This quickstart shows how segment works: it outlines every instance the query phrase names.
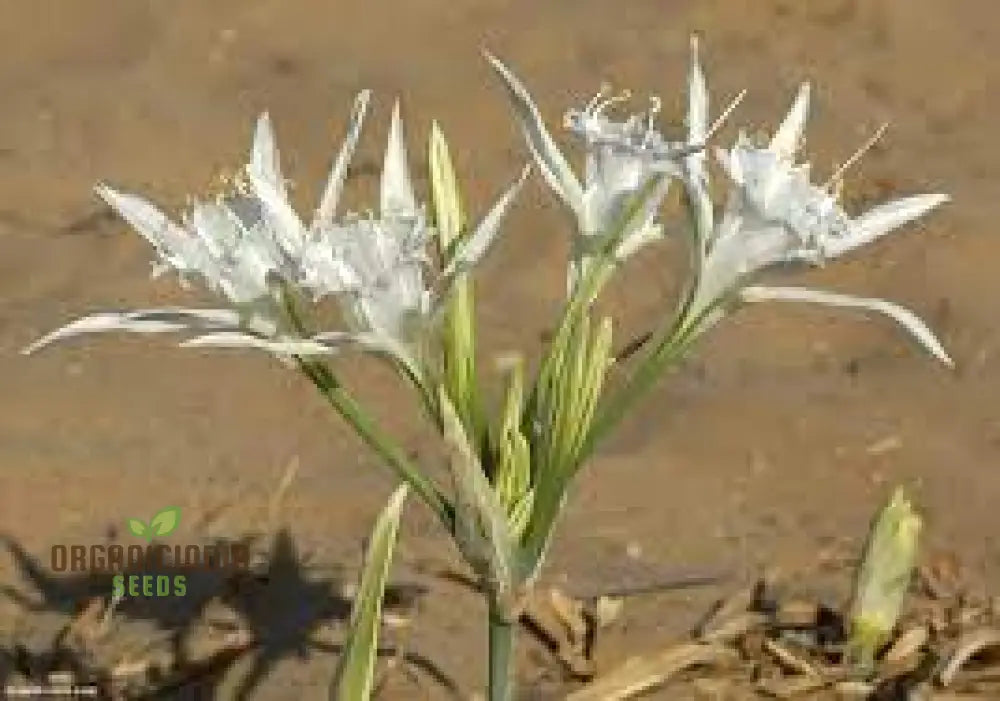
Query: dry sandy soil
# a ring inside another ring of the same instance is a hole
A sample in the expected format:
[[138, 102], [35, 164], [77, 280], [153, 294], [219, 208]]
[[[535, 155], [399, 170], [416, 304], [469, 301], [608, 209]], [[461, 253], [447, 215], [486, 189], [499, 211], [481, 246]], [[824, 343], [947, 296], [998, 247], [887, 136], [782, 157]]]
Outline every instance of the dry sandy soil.
[[[97, 338], [24, 359], [17, 351], [47, 330], [87, 311], [191, 301], [169, 277], [149, 282], [150, 249], [94, 200], [90, 187], [102, 178], [176, 208], [220, 172], [243, 162], [256, 114], [270, 110], [299, 203], [313, 202], [357, 89], [370, 86], [377, 97], [357, 163], [354, 197], [371, 195], [392, 99], [401, 95], [414, 164], [419, 171], [430, 119], [438, 119], [448, 135], [475, 212], [516, 172], [527, 156], [500, 86], [478, 53], [485, 45], [512, 65], [531, 88], [550, 124], [594, 93], [602, 80], [663, 96], [665, 119], [680, 122], [689, 31], [704, 32], [704, 58], [717, 104], [745, 86], [750, 94], [733, 122], [771, 127], [786, 108], [800, 79], [812, 78], [818, 88], [808, 147], [820, 174], [842, 160], [884, 119], [892, 130], [851, 176], [856, 200], [892, 192], [949, 191], [955, 200], [921, 223], [860, 255], [804, 277], [810, 282], [904, 302], [931, 322], [957, 360], [958, 372], [947, 373], [885, 324], [821, 310], [771, 306], [746, 310], [714, 331], [608, 443], [578, 483], [548, 564], [547, 577], [591, 589], [721, 570], [739, 581], [770, 565], [792, 571], [815, 564], [817, 551], [857, 541], [891, 484], [909, 484], [927, 519], [927, 549], [956, 550], [978, 581], [1000, 583], [1000, 500], [998, 392], [1000, 385], [1000, 246], [995, 241], [1000, 152], [992, 127], [1000, 110], [1000, 6], [988, 0], [811, 0], [731, 0], [318, 2], [296, 1], [56, 2], [4, 2], [0, 39], [0, 386], [0, 531], [44, 562], [53, 543], [132, 542], [122, 524], [172, 504], [184, 509], [177, 539], [193, 539], [200, 520], [230, 538], [264, 526], [268, 497], [290, 459], [301, 465], [284, 513], [297, 552], [310, 555], [313, 578], [354, 577], [365, 533], [393, 484], [375, 460], [328, 411], [305, 380], [259, 354], [177, 351], [168, 338]], [[480, 274], [487, 348], [536, 352], [561, 293], [567, 231], [562, 213], [536, 177], [510, 217], [507, 235]], [[411, 648], [432, 660], [467, 698], [484, 680], [484, 636], [477, 599], [461, 588], [420, 574], [431, 563], [454, 563], [454, 554], [422, 508], [409, 508], [397, 573], [424, 586]], [[320, 583], [265, 632], [269, 647], [253, 699], [321, 698], [335, 657], [301, 644], [300, 633], [310, 628]], [[612, 664], [685, 630], [721, 588], [636, 597], [601, 650], [601, 664]], [[626, 338], [668, 311], [678, 269], [667, 253], [640, 256], [611, 296]], [[408, 398], [379, 366], [347, 357], [337, 363], [408, 448], [431, 456], [426, 430], [406, 412]], [[556, 674], [543, 654], [526, 650], [525, 682]], [[6, 555], [0, 569], [3, 583], [40, 598]], [[0, 604], [0, 628], [9, 632], [22, 615], [7, 599]], [[401, 683], [393, 699], [442, 693]]]

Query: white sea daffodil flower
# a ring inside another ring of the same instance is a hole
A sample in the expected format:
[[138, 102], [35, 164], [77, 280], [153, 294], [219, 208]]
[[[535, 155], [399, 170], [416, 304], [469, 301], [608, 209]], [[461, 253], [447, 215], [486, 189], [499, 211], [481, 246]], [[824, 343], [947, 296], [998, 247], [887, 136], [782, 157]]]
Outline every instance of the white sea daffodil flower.
[[[155, 247], [160, 260], [154, 275], [171, 268], [184, 276], [199, 275], [208, 288], [226, 298], [231, 308], [209, 310], [174, 308], [101, 313], [88, 316], [50, 333], [23, 351], [28, 354], [59, 340], [87, 333], [114, 331], [148, 333], [188, 331], [201, 334], [180, 343], [185, 347], [261, 348], [283, 357], [331, 354], [348, 342], [372, 351], [389, 353], [412, 371], [416, 370], [415, 346], [424, 323], [436, 312], [456, 275], [474, 266], [489, 248], [498, 233], [504, 215], [527, 176], [527, 167], [462, 244], [440, 277], [437, 296], [424, 285], [429, 230], [422, 207], [417, 207], [407, 166], [399, 108], [395, 106], [382, 175], [379, 217], [351, 215], [337, 221], [336, 211], [369, 102], [370, 91], [363, 91], [356, 99], [349, 128], [310, 226], [306, 226], [290, 204], [270, 121], [266, 114], [258, 119], [251, 161], [234, 191], [211, 202], [195, 202], [180, 226], [147, 200], [100, 185], [96, 192]], [[332, 294], [341, 301], [349, 329], [307, 335], [300, 319], [289, 317], [287, 292], [309, 292], [316, 301]]]
[[[73, 322], [41, 338], [23, 351], [28, 354], [55, 342], [83, 334], [113, 331], [140, 333], [186, 332], [200, 334], [181, 343], [184, 347], [223, 346], [261, 348], [281, 356], [329, 354], [335, 349], [329, 337], [305, 338], [289, 323], [283, 307], [282, 285], [294, 285], [300, 275], [301, 258], [307, 234], [289, 204], [270, 119], [265, 112], [257, 121], [250, 164], [232, 191], [209, 201], [195, 201], [179, 225], [152, 203], [137, 195], [120, 192], [102, 184], [95, 191], [156, 249], [159, 261], [154, 265], [154, 277], [171, 268], [180, 274], [183, 285], [188, 277], [199, 277], [209, 290], [221, 295], [230, 305], [220, 309], [163, 308], [93, 314]], [[333, 168], [315, 219], [324, 221], [334, 207], [346, 176], [347, 164], [356, 144], [370, 95], [366, 89], [356, 97], [349, 132]]]
[[[751, 284], [763, 273], [782, 264], [803, 263], [816, 266], [850, 252], [923, 215], [949, 199], [945, 194], [923, 194], [895, 200], [878, 206], [855, 218], [847, 214], [835, 195], [844, 171], [879, 137], [881, 131], [839, 169], [824, 188], [811, 183], [808, 164], [797, 165], [795, 161], [808, 113], [810, 86], [804, 83], [786, 117], [766, 147], [755, 146], [742, 133], [731, 150], [717, 149], [717, 159], [733, 184], [719, 223], [712, 225], [710, 206], [706, 206], [708, 173], [689, 164], [688, 187], [691, 192], [696, 181], [704, 184], [703, 194], [696, 194], [700, 216], [699, 226], [704, 252], [681, 328], [687, 331], [702, 331], [722, 316], [722, 302], [735, 296], [742, 301], [784, 300], [810, 302], [832, 306], [861, 309], [886, 315], [906, 329], [924, 348], [947, 366], [953, 363], [930, 329], [913, 312], [887, 301], [793, 287], [767, 287]], [[704, 114], [707, 103], [707, 91], [702, 91], [704, 104], [691, 107], [692, 115]], [[696, 116], [691, 123], [705, 123]]]
[[[568, 279], [571, 291], [579, 275], [581, 264], [601, 246], [609, 235], [621, 236], [614, 255], [619, 262], [662, 234], [662, 228], [655, 220], [657, 210], [667, 193], [671, 180], [682, 175], [681, 163], [688, 154], [703, 150], [704, 143], [669, 142], [653, 126], [660, 107], [660, 98], [652, 97], [649, 111], [618, 122], [608, 116], [609, 108], [628, 99], [629, 93], [608, 97], [604, 88], [581, 109], [567, 110], [562, 126], [584, 141], [586, 153], [583, 184], [577, 177], [551, 136], [529, 91], [511, 70], [490, 53], [485, 57], [502, 78], [514, 105], [517, 117], [528, 146], [546, 183], [570, 210], [577, 219]], [[644, 200], [642, 216], [629, 218], [629, 229], [616, 232], [632, 199], [651, 186], [652, 190]]]
[[374, 350], [383, 351], [403, 362], [412, 372], [418, 369], [421, 342], [437, 321], [457, 275], [470, 269], [481, 259], [496, 238], [507, 210], [526, 179], [530, 169], [525, 167], [520, 176], [501, 196], [436, 277], [429, 280], [429, 245], [432, 231], [427, 222], [424, 205], [418, 206], [410, 176], [398, 101], [394, 108], [382, 172], [378, 215], [351, 215], [340, 221], [327, 220], [312, 229], [304, 251], [302, 284], [318, 299], [333, 295], [339, 302], [351, 332], [343, 338]]

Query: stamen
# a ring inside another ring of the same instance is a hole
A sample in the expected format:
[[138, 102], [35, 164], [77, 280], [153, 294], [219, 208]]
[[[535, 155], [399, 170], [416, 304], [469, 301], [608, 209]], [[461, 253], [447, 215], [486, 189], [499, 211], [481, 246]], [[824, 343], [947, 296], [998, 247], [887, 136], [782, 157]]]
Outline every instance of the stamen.
[[626, 120], [623, 126], [623, 130], [626, 135], [629, 135], [636, 131], [639, 126], [639, 123], [641, 119], [641, 115], [630, 115]]
[[840, 202], [842, 195], [844, 186], [844, 182], [842, 178], [838, 179], [832, 183], [832, 188], [830, 191], [832, 201]]
[[837, 182], [841, 180], [845, 172], [852, 166], [869, 150], [878, 142], [887, 129], [888, 122], [882, 124], [870, 138], [849, 158], [840, 166], [836, 169], [822, 189], [829, 191]]
[[735, 109], [742, 101], [747, 93], [747, 90], [744, 89], [734, 98], [706, 132], [705, 137], [706, 142], [716, 132]]
[[602, 82], [598, 91], [594, 97], [587, 103], [583, 109], [583, 113], [586, 114], [594, 111], [599, 102], [600, 102], [611, 89], [611, 85], [606, 82]]
[[655, 118], [662, 111], [662, 101], [660, 97], [655, 95], [649, 97], [651, 105], [648, 112], [647, 123], [647, 128], [652, 129]]
[[625, 89], [618, 95], [609, 97], [598, 103], [592, 110], [594, 114], [601, 114], [606, 111], [609, 107], [626, 102], [631, 99], [631, 90]]
[[662, 100], [657, 96], [653, 95], [649, 98], [651, 103], [647, 114], [646, 123], [646, 131], [642, 143], [643, 148], [649, 147], [651, 141], [655, 134], [654, 127], [655, 118], [660, 112], [662, 108]]

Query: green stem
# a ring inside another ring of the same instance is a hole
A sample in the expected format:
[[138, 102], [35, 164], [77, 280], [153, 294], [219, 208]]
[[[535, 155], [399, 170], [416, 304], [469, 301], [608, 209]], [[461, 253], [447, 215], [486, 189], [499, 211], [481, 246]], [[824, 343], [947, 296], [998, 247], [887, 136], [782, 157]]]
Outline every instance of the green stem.
[[514, 701], [515, 676], [514, 653], [515, 623], [508, 620], [498, 611], [496, 605], [491, 602], [489, 614], [489, 654], [488, 701]]
[[327, 400], [350, 425], [355, 431], [391, 468], [398, 478], [408, 483], [432, 510], [450, 533], [453, 523], [452, 510], [442, 494], [413, 464], [400, 447], [392, 442], [377, 426], [354, 399], [340, 385], [326, 367], [321, 364], [297, 358], [300, 369], [309, 377]]
[[[296, 361], [300, 369], [315, 385], [331, 405], [352, 427], [359, 436], [384, 460], [400, 479], [409, 484], [432, 510], [450, 533], [453, 527], [453, 509], [440, 491], [412, 463], [401, 448], [385, 435], [343, 387], [327, 366], [320, 362], [296, 356]], [[279, 286], [281, 308], [297, 333], [303, 337], [308, 336], [306, 324], [297, 308], [294, 291], [286, 284]], [[430, 401], [425, 389], [417, 377], [407, 367], [403, 367], [426, 402]]]

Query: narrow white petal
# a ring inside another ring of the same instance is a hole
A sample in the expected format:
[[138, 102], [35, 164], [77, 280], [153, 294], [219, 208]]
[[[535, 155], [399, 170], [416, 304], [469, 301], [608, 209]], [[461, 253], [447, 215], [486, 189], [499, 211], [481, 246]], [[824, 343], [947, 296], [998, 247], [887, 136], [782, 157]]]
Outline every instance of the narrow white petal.
[[256, 125], [252, 153], [251, 167], [257, 176], [270, 183], [278, 191], [284, 194], [286, 190], [280, 166], [280, 158], [269, 114], [265, 112], [259, 116]]
[[932, 355], [949, 368], [954, 368], [954, 363], [939, 340], [926, 324], [913, 312], [897, 304], [879, 298], [868, 298], [795, 287], [756, 287], [746, 287], [741, 293], [742, 298], [748, 302], [771, 301], [790, 301], [814, 303], [833, 307], [857, 309], [879, 313], [889, 317], [910, 333], [912, 337]]
[[383, 218], [398, 216], [407, 217], [415, 216], [417, 212], [416, 200], [410, 176], [399, 102], [398, 99], [394, 105], [388, 141], [384, 159], [381, 177], [380, 212]]
[[852, 222], [850, 228], [851, 236], [831, 240], [829, 246], [829, 255], [836, 256], [869, 243], [923, 215], [938, 206], [950, 200], [950, 196], [943, 194], [923, 194], [895, 200], [876, 206]]
[[808, 115], [811, 89], [809, 82], [804, 82], [800, 87], [796, 98], [787, 115], [770, 142], [769, 149], [781, 158], [792, 161], [801, 144]]
[[522, 171], [519, 178], [505, 191], [471, 234], [463, 241], [442, 275], [446, 279], [470, 269], [479, 262], [495, 240], [507, 211], [523, 185], [530, 171], [530, 165], [526, 165]]
[[547, 129], [541, 116], [528, 91], [515, 75], [501, 62], [488, 52], [484, 52], [485, 57], [502, 78], [513, 102], [516, 114], [530, 150], [546, 182], [561, 199], [579, 216], [583, 206], [583, 190], [579, 181], [555, 143]]
[[23, 350], [21, 354], [28, 355], [54, 343], [85, 334], [109, 332], [114, 331], [136, 333], [165, 333], [191, 329], [236, 328], [240, 322], [240, 317], [235, 311], [223, 309], [198, 309], [164, 308], [123, 312], [108, 312], [96, 313], [76, 320], [46, 335]]
[[417, 376], [420, 376], [419, 365], [405, 347], [396, 339], [385, 334], [365, 331], [355, 332], [332, 331], [319, 333], [312, 337], [313, 341], [336, 348], [347, 345], [353, 345], [366, 352], [385, 355], [395, 358]]
[[[691, 64], [688, 85], [688, 111], [687, 115], [688, 145], [704, 144], [708, 128], [709, 99], [706, 81], [699, 58], [699, 41], [697, 35], [693, 35], [690, 40], [691, 52]], [[694, 154], [703, 157], [702, 153]]]
[[318, 333], [312, 337], [311, 341], [332, 348], [335, 352], [344, 346], [355, 346], [364, 352], [390, 357], [397, 362], [419, 381], [423, 382], [423, 369], [407, 347], [397, 339], [387, 334], [367, 331], [352, 332], [336, 331]]
[[[662, 227], [655, 222], [657, 212], [668, 192], [672, 181], [671, 177], [662, 176], [645, 196], [640, 205], [633, 215], [624, 221], [617, 222], [615, 226], [624, 226], [617, 248], [614, 253], [617, 260], [622, 261], [647, 243], [657, 240], [662, 233]], [[623, 213], [633, 206], [634, 198], [644, 195], [641, 190], [631, 196], [631, 201], [627, 202]]]
[[189, 271], [197, 268], [197, 242], [193, 241], [186, 231], [175, 223], [155, 205], [141, 196], [117, 191], [104, 184], [97, 184], [94, 192], [119, 214], [123, 219], [156, 248], [158, 253], [166, 259], [172, 266], [181, 271]]
[[299, 217], [283, 193], [267, 181], [258, 176], [252, 169], [248, 169], [248, 179], [254, 194], [258, 199], [263, 207], [279, 244], [287, 255], [298, 258], [306, 239], [304, 227]]
[[348, 165], [356, 148], [365, 116], [367, 112], [371, 94], [371, 90], [363, 90], [356, 97], [353, 106], [347, 134], [339, 152], [333, 164], [319, 205], [314, 215], [312, 225], [314, 229], [319, 226], [327, 226], [331, 224], [337, 208], [347, 174]]
[[[693, 217], [696, 239], [694, 243], [698, 264], [700, 266], [708, 242], [711, 238], [713, 223], [713, 206], [708, 190], [708, 173], [706, 165], [707, 154], [703, 150], [684, 157], [684, 181]], [[709, 99], [706, 79], [700, 62], [699, 51], [699, 40], [696, 34], [691, 36], [691, 64], [688, 85], [688, 111], [687, 115], [688, 145], [704, 144], [708, 137]]]
[[308, 339], [286, 338], [270, 339], [238, 332], [231, 331], [207, 334], [183, 341], [179, 346], [186, 348], [202, 347], [240, 349], [250, 348], [266, 351], [277, 355], [292, 356], [304, 356], [331, 355], [337, 351], [334, 347]]

